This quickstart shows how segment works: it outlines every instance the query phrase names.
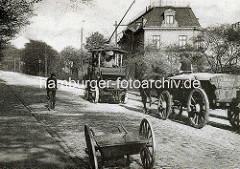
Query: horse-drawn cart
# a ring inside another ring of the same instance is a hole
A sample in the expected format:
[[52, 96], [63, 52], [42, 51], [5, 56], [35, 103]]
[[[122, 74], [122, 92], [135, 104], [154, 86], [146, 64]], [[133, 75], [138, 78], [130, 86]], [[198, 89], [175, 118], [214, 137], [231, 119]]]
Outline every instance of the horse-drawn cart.
[[[158, 113], [162, 119], [167, 119], [170, 114], [176, 109], [183, 110], [185, 107], [188, 113], [188, 118], [191, 125], [196, 128], [202, 128], [208, 121], [209, 113], [209, 109], [226, 109], [228, 112], [228, 117], [230, 122], [233, 127], [239, 129], [240, 127], [240, 119], [239, 115], [240, 109], [240, 97], [239, 93], [240, 85], [240, 76], [238, 75], [221, 74], [201, 73], [193, 73], [189, 74], [183, 74], [171, 77], [167, 80], [171, 81], [175, 81], [174, 83], [180, 86], [169, 87], [171, 88], [166, 87], [161, 89], [158, 96]], [[200, 87], [196, 88], [193, 87], [194, 80], [197, 84], [199, 80]], [[187, 87], [183, 86], [187, 84]]]
[[143, 119], [140, 124], [139, 133], [128, 132], [123, 126], [118, 127], [118, 133], [111, 134], [105, 135], [97, 135], [90, 129], [88, 125], [85, 125], [84, 129], [87, 149], [87, 152], [89, 156], [91, 167], [95, 169], [98, 169], [99, 167], [97, 152], [100, 152], [101, 156], [101, 166], [105, 166], [105, 162], [110, 161], [121, 159], [124, 159], [125, 156], [127, 156], [127, 160], [130, 164], [130, 155], [141, 153], [140, 154], [143, 169], [149, 169], [153, 168], [155, 160], [155, 142], [153, 129], [150, 123], [147, 119]]

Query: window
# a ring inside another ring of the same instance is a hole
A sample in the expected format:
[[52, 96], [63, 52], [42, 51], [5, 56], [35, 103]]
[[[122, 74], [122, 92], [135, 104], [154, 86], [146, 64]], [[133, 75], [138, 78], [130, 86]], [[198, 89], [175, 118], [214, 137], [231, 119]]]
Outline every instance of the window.
[[180, 35], [179, 38], [179, 47], [184, 47], [186, 45], [187, 41], [187, 36], [185, 35]]
[[166, 18], [166, 24], [173, 24], [174, 22], [174, 16], [172, 15], [167, 15]]
[[196, 49], [200, 49], [204, 47], [202, 46], [203, 44], [202, 43], [202, 39], [200, 37], [196, 37], [193, 42], [194, 46]]
[[194, 42], [194, 46], [196, 49], [200, 49], [201, 48], [201, 44], [198, 40], [197, 42]]
[[153, 35], [153, 42], [154, 46], [158, 49], [160, 48], [160, 35]]

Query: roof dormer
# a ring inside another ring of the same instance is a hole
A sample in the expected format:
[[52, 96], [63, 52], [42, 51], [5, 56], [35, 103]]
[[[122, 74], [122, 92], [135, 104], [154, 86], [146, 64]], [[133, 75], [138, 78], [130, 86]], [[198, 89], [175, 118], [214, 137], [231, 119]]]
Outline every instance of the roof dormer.
[[175, 11], [172, 9], [166, 9], [168, 10], [164, 11], [163, 16], [162, 26], [165, 27], [178, 27], [178, 23], [177, 23], [176, 19], [175, 15], [176, 17], [176, 11]]

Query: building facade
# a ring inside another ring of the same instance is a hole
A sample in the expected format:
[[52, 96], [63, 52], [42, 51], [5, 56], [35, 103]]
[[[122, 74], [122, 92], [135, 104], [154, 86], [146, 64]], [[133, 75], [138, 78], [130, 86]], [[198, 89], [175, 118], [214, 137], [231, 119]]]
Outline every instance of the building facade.
[[198, 35], [201, 30], [201, 26], [198, 20], [190, 7], [179, 7], [166, 6], [162, 7], [151, 7], [147, 8], [145, 12], [136, 18], [136, 19], [129, 23], [127, 29], [123, 31], [123, 35], [119, 42], [119, 44], [131, 53], [136, 53], [139, 49], [143, 49], [149, 45], [154, 45], [158, 49], [162, 49], [164, 50], [167, 46], [172, 45], [178, 45], [179, 47], [183, 47], [187, 44], [191, 44], [193, 43], [192, 39]]

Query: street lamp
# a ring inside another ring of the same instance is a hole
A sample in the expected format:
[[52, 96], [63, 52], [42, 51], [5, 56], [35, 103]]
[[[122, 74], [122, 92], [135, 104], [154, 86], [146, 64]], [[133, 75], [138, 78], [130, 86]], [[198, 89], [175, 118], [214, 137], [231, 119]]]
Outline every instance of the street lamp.
[[[81, 29], [81, 50], [80, 48], [81, 52], [81, 60], [82, 66], [81, 64], [82, 70], [83, 73], [83, 26]], [[82, 20], [82, 23], [86, 22], [84, 21], [86, 20]]]

